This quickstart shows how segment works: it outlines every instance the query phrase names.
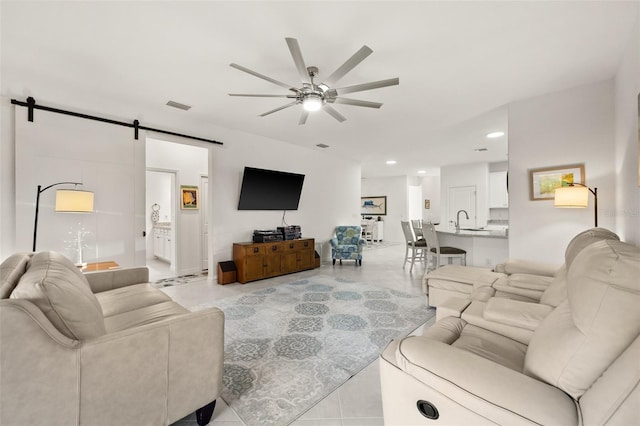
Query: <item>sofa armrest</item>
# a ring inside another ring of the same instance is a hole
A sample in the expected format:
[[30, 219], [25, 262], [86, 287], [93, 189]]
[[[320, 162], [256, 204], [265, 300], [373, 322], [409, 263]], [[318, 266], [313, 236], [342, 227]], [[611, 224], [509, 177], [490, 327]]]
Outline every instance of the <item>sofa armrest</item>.
[[488, 300], [483, 313], [483, 316], [485, 320], [534, 331], [544, 319], [553, 309], [551, 306], [514, 300], [505, 298], [494, 298]]
[[494, 271], [508, 274], [521, 273], [554, 277], [559, 267], [549, 264], [517, 259], [507, 259], [506, 261], [496, 266]]
[[[81, 342], [66, 337], [56, 329], [35, 304], [25, 299], [0, 299], [0, 371], [2, 394], [0, 401], [0, 424], [32, 425], [44, 422], [57, 425], [70, 425], [77, 424], [79, 389], [77, 385], [80, 379], [78, 368], [78, 348]], [[40, 401], [26, 408], [26, 401]]]
[[89, 272], [84, 274], [90, 286], [93, 293], [97, 293], [123, 287], [131, 285], [149, 282], [149, 271], [147, 267], [139, 267], [119, 269], [104, 271]]
[[460, 318], [461, 314], [467, 307], [471, 302], [470, 298], [451, 297], [439, 305], [436, 310], [436, 321], [439, 321], [444, 318], [449, 316], [454, 317]]
[[509, 424], [524, 423], [523, 420], [547, 425], [578, 424], [577, 408], [573, 399], [559, 389], [474, 354], [440, 342], [418, 336], [402, 339], [395, 352], [395, 360], [391, 360], [402, 370], [422, 383], [483, 417], [499, 424]]

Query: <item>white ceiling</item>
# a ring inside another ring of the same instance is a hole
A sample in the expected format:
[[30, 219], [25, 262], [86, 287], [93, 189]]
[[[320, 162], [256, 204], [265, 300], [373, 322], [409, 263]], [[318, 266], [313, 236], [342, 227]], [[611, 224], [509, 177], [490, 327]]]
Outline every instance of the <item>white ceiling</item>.
[[[1, 1], [1, 85], [2, 95], [20, 98], [33, 95], [39, 103], [54, 103], [70, 109], [94, 111], [123, 119], [139, 119], [150, 126], [186, 118], [237, 129], [318, 150], [315, 144], [326, 143], [332, 153], [362, 161], [362, 176], [416, 175], [417, 170], [431, 170], [445, 164], [507, 160], [507, 137], [487, 141], [484, 134], [498, 129], [507, 132], [507, 104], [518, 100], [613, 77], [629, 40], [640, 2], [534, 2], [471, 2], [369, 1], [341, 2], [319, 1], [275, 2], [223, 1], [121, 2]], [[284, 89], [228, 66], [234, 62], [273, 78], [298, 86], [300, 80], [284, 40], [286, 36], [298, 39], [306, 64], [318, 66], [321, 81], [366, 43], [374, 52], [339, 82], [340, 87], [399, 76], [401, 85], [351, 94], [347, 97], [385, 103], [380, 110], [342, 105], [334, 105], [348, 119], [341, 124], [323, 111], [311, 115], [304, 126], [298, 126], [301, 105], [262, 118], [257, 115], [289, 102], [283, 99], [229, 97], [227, 93], [287, 93]], [[194, 106], [188, 113], [164, 105], [170, 100]], [[388, 158], [398, 160], [395, 166], [384, 165]], [[486, 146], [487, 152], [475, 153], [473, 149]]]

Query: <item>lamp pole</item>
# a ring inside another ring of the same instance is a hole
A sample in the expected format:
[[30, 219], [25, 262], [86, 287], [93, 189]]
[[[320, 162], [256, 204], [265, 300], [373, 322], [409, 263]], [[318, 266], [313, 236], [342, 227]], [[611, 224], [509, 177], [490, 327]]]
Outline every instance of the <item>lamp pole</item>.
[[82, 183], [74, 182], [58, 182], [60, 183], [55, 183], [45, 187], [43, 189], [41, 185], [37, 185], [37, 191], [35, 211], [35, 218], [34, 225], [33, 240], [32, 251], [35, 252], [36, 250], [37, 228], [38, 224], [39, 206], [40, 194], [50, 188], [59, 185], [65, 184], [82, 185]]

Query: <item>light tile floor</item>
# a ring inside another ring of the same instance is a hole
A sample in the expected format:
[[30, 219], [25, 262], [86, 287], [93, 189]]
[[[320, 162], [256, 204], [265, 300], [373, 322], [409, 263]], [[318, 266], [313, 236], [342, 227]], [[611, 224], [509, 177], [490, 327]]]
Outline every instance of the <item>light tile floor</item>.
[[[317, 269], [245, 284], [234, 283], [223, 286], [213, 282], [212, 278], [195, 281], [183, 285], [161, 288], [172, 298], [186, 307], [202, 304], [206, 300], [219, 299], [253, 291], [275, 284], [318, 275], [330, 275], [380, 286], [397, 289], [417, 295], [423, 295], [421, 281], [425, 271], [424, 263], [416, 263], [411, 273], [408, 265], [403, 269], [405, 250], [403, 244], [375, 245], [365, 247], [362, 266], [356, 267], [353, 261], [344, 261], [342, 265], [337, 264], [333, 266], [330, 260], [325, 262]], [[379, 361], [376, 360], [292, 423], [293, 426], [374, 426], [383, 425], [383, 418], [379, 370]], [[223, 400], [219, 398], [210, 424], [214, 426], [243, 426], [244, 424], [235, 413]], [[193, 414], [177, 422], [172, 426], [192, 426], [197, 425]], [[413, 333], [421, 333], [421, 327]]]

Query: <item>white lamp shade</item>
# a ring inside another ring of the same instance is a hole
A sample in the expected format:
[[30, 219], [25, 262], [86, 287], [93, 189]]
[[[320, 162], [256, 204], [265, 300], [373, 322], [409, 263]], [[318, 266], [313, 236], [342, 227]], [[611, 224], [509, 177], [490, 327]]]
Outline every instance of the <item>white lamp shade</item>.
[[579, 186], [569, 186], [567, 187], [560, 187], [555, 190], [554, 206], [562, 208], [586, 208], [588, 205], [588, 200], [589, 190], [587, 187]]
[[89, 191], [73, 190], [61, 190], [56, 190], [56, 197], [55, 212], [62, 212], [89, 213], [94, 212], [94, 193]]

